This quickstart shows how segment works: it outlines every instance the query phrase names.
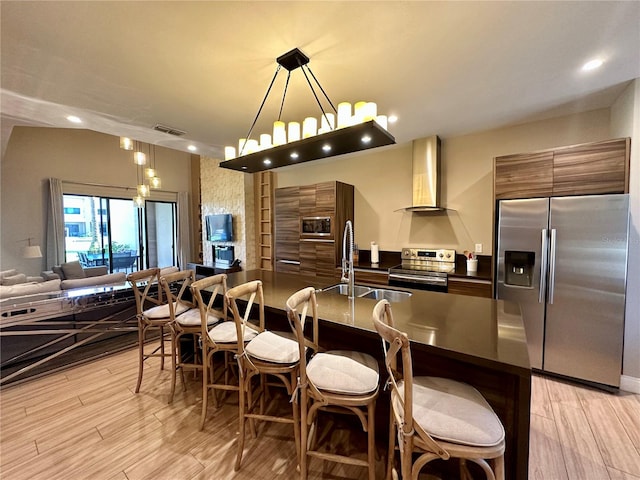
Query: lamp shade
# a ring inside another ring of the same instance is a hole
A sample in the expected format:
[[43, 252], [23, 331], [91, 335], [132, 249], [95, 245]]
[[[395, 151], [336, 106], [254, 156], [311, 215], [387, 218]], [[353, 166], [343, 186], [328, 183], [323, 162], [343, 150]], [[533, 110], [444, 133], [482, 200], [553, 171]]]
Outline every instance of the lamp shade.
[[42, 254], [41, 249], [39, 245], [29, 245], [24, 247], [23, 246], [22, 253], [23, 258], [41, 258]]

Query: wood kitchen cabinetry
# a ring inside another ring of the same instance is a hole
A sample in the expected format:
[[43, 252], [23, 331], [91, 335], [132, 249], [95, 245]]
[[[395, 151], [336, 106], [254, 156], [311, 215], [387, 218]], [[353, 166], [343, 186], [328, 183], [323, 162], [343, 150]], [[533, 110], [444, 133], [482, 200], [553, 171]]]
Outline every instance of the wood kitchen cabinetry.
[[450, 276], [448, 279], [448, 293], [453, 294], [475, 296], [488, 298], [492, 298], [492, 285], [491, 280], [475, 279], [468, 279]]
[[[276, 254], [275, 271], [287, 273], [299, 273], [304, 275], [335, 276], [335, 267], [340, 263], [342, 238], [346, 221], [353, 220], [354, 204], [354, 186], [334, 181], [310, 185], [279, 188], [275, 190], [275, 250]], [[300, 238], [300, 221], [302, 217], [330, 217], [333, 224], [330, 235], [319, 238]]]
[[355, 277], [355, 283], [364, 283], [381, 285], [388, 286], [389, 282], [389, 276], [387, 271], [383, 271], [363, 269], [355, 267], [354, 269]]
[[496, 157], [494, 173], [495, 200], [556, 196], [623, 193], [628, 193], [629, 178], [630, 138], [624, 138], [559, 148], [532, 153], [527, 153]]
[[291, 187], [279, 188], [275, 190], [275, 249], [276, 257], [275, 270], [279, 272], [290, 273], [299, 273], [300, 259], [300, 253], [299, 248], [300, 240], [299, 229], [300, 207], [299, 187]]

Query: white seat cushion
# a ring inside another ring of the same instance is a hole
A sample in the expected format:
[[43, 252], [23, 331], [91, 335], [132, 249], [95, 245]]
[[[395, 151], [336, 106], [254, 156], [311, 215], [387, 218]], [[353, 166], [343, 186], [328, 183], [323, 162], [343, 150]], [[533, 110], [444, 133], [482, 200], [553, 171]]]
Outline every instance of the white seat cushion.
[[[169, 316], [169, 305], [167, 304], [156, 306], [144, 311], [144, 315], [149, 319], [156, 320], [170, 317]], [[179, 315], [189, 310], [188, 306], [182, 303], [178, 303], [176, 308], [176, 304], [174, 301], [175, 314]]]
[[335, 350], [316, 354], [307, 365], [307, 377], [318, 389], [336, 393], [356, 395], [362, 395], [372, 392], [377, 388], [379, 380], [378, 363], [372, 356], [359, 352]]
[[260, 333], [246, 345], [245, 349], [248, 354], [258, 359], [265, 361], [282, 364], [291, 364], [299, 361], [299, 347], [298, 342], [293, 340], [269, 331], [265, 331]]
[[[209, 330], [209, 338], [216, 343], [237, 343], [237, 335], [235, 322], [231, 321], [223, 321]], [[244, 341], [247, 342], [251, 340], [258, 335], [258, 332], [254, 329], [247, 325], [244, 331]]]
[[[467, 384], [444, 378], [436, 377], [414, 377], [413, 392], [413, 409], [414, 421], [433, 437], [446, 441], [459, 444], [482, 447], [498, 445], [504, 438], [504, 429], [499, 419], [482, 395], [473, 387]], [[403, 382], [399, 382], [400, 392], [404, 395]]]
[[[192, 308], [181, 314], [176, 318], [176, 322], [182, 326], [187, 327], [196, 327], [201, 325], [201, 318], [199, 309], [195, 308]], [[210, 311], [207, 316], [207, 325], [212, 326], [220, 321], [221, 317]]]

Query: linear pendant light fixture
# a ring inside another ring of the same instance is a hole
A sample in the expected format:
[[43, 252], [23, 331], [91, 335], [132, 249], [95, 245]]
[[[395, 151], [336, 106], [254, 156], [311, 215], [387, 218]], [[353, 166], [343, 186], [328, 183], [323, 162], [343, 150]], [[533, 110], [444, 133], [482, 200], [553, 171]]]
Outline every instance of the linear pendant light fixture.
[[[395, 144], [395, 139], [387, 130], [387, 117], [383, 115], [378, 116], [376, 103], [368, 102], [359, 102], [354, 105], [354, 114], [351, 113], [351, 104], [346, 102], [340, 103], [337, 110], [308, 66], [309, 59], [300, 49], [296, 48], [276, 58], [278, 66], [257, 114], [245, 138], [239, 139], [237, 154], [235, 147], [225, 147], [225, 161], [220, 163], [220, 167], [251, 173], [282, 167], [387, 145]], [[291, 72], [299, 67], [302, 71], [321, 111], [320, 120], [311, 116], [302, 121], [302, 132], [299, 122], [289, 122], [287, 129], [281, 117]], [[278, 118], [273, 127], [273, 134], [260, 134], [259, 140], [251, 139], [251, 135], [281, 67], [288, 70], [288, 74]], [[334, 113], [325, 111], [311, 82], [309, 74], [317, 85]]]

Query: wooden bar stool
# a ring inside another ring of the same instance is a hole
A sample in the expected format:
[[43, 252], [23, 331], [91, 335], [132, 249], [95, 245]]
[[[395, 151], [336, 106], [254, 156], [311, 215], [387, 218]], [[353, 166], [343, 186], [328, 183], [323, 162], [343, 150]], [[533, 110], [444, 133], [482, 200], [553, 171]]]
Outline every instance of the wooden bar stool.
[[[172, 402], [175, 392], [177, 370], [180, 370], [183, 391], [187, 391], [184, 374], [185, 369], [193, 371], [202, 371], [203, 367], [199, 351], [199, 340], [202, 330], [202, 317], [207, 328], [211, 327], [220, 321], [220, 316], [210, 314], [203, 317], [194, 302], [185, 298], [186, 292], [191, 293], [190, 287], [195, 282], [195, 272], [191, 270], [184, 270], [160, 276], [160, 281], [169, 309], [169, 325], [171, 329], [172, 365], [172, 380], [169, 403]], [[192, 350], [189, 355], [185, 355], [182, 346], [182, 337], [189, 334], [193, 337]]]
[[[202, 355], [203, 361], [203, 394], [200, 430], [203, 429], [207, 415], [209, 390], [213, 389], [214, 406], [219, 406], [215, 390], [220, 390], [224, 392], [239, 390], [239, 386], [230, 384], [230, 377], [232, 365], [236, 361], [229, 357], [237, 355], [237, 332], [235, 322], [231, 321], [226, 321], [228, 317], [226, 274], [220, 274], [198, 280], [191, 285], [193, 296], [202, 318], [213, 316], [220, 318], [221, 322], [210, 328], [201, 322]], [[243, 344], [248, 342], [259, 333], [248, 325], [244, 332]], [[221, 370], [216, 374], [215, 361], [215, 355], [218, 351], [223, 353], [223, 365]], [[214, 306], [218, 294], [222, 295], [223, 303], [221, 310]]]
[[[170, 321], [168, 305], [163, 300], [162, 290], [158, 280], [160, 269], [152, 268], [131, 273], [127, 277], [134, 293], [136, 303], [138, 326], [138, 338], [139, 360], [138, 376], [135, 393], [139, 392], [142, 380], [144, 368], [144, 362], [150, 357], [160, 357], [160, 368], [164, 370], [164, 358], [173, 356], [171, 352], [165, 352], [165, 333], [171, 332], [168, 325]], [[160, 344], [150, 352], [145, 347], [147, 334], [155, 330], [160, 332]]]
[[[240, 377], [238, 449], [234, 470], [240, 469], [244, 449], [246, 420], [249, 420], [253, 436], [256, 437], [255, 420], [293, 424], [296, 454], [299, 450], [300, 428], [298, 402], [294, 401], [292, 407], [292, 417], [271, 415], [266, 411], [265, 402], [267, 383], [267, 376], [271, 379], [279, 379], [278, 383], [269, 383], [268, 385], [285, 386], [288, 397], [291, 397], [295, 388], [299, 362], [299, 349], [296, 341], [265, 329], [264, 300], [261, 280], [257, 280], [234, 287], [227, 292], [227, 302], [232, 311], [237, 331], [237, 338], [241, 339], [249, 325], [249, 319], [254, 305], [258, 312], [257, 336], [245, 345], [241, 340], [237, 341], [239, 373]], [[241, 314], [237, 299], [242, 299], [246, 301], [243, 314]], [[254, 391], [252, 379], [258, 378], [258, 387]]]
[[[395, 451], [395, 431], [399, 437], [402, 479], [417, 480], [421, 470], [426, 464], [435, 459], [447, 460], [452, 457], [460, 459], [460, 479], [472, 479], [465, 462], [470, 461], [479, 465], [490, 480], [504, 480], [504, 466], [505, 434], [503, 426], [491, 407], [477, 390], [468, 384], [445, 378], [427, 376], [413, 377], [409, 338], [406, 334], [395, 329], [390, 305], [387, 300], [380, 300], [373, 309], [373, 323], [382, 340], [391, 391], [391, 409], [388, 460], [386, 479], [392, 479], [392, 472], [397, 475], [393, 467]], [[397, 357], [400, 353], [402, 373], [397, 370]], [[413, 455], [416, 451], [420, 455], [413, 461]], [[486, 461], [491, 459], [493, 467]]]
[[[350, 351], [329, 351], [316, 353], [307, 361], [308, 352], [318, 352], [318, 321], [315, 288], [309, 287], [294, 293], [286, 302], [286, 309], [289, 320], [297, 338], [300, 360], [299, 387], [301, 396], [301, 436], [300, 469], [302, 480], [306, 479], [308, 474], [308, 456], [340, 463], [363, 466], [367, 468], [369, 480], [375, 480], [375, 406], [378, 395], [379, 374], [377, 361], [371, 356], [363, 353]], [[363, 460], [349, 456], [323, 451], [316, 447], [317, 419], [319, 411], [354, 414], [360, 421], [363, 429], [367, 434], [367, 459]], [[312, 322], [311, 339], [305, 337], [305, 325], [307, 314]]]

